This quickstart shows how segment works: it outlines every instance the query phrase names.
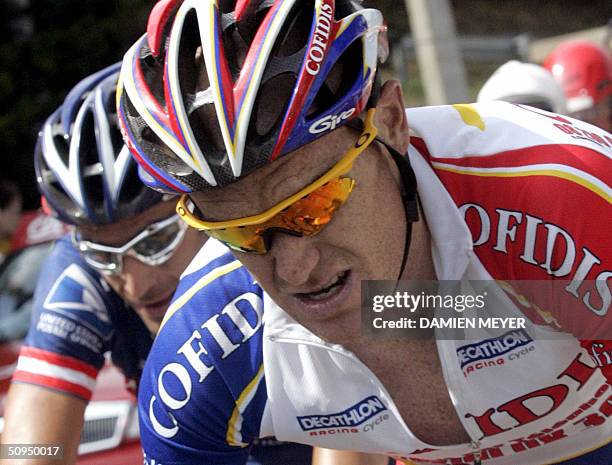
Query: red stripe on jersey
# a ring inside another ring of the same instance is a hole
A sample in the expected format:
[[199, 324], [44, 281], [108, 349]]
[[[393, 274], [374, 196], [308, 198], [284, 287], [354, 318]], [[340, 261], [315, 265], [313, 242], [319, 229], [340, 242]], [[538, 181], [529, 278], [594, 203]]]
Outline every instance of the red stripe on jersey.
[[43, 375], [33, 374], [33, 373], [17, 370], [14, 374], [12, 380], [15, 381], [33, 384], [76, 395], [88, 402], [92, 396], [92, 391], [80, 385], [63, 380]]
[[23, 346], [20, 351], [20, 356], [35, 358], [57, 366], [71, 369], [82, 373], [92, 378], [96, 378], [99, 370], [93, 366], [75, 358], [28, 346]]
[[423, 157], [427, 163], [431, 165], [432, 158], [426, 145], [424, 140], [418, 137], [412, 136], [410, 139], [410, 143]]
[[610, 158], [600, 152], [581, 146], [566, 144], [551, 144], [524, 148], [501, 152], [484, 156], [464, 156], [460, 158], [434, 157], [417, 147], [421, 153], [432, 161], [449, 164], [461, 167], [492, 168], [519, 167], [537, 164], [556, 164], [568, 166], [585, 172], [603, 181], [608, 185], [612, 184], [612, 173], [609, 169]]

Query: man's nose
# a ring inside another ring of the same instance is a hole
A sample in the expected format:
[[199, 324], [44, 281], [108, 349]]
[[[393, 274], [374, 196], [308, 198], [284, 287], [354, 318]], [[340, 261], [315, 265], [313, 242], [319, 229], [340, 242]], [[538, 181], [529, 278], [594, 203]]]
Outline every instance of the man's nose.
[[154, 267], [146, 265], [135, 258], [128, 256], [123, 256], [123, 266], [121, 275], [122, 281], [122, 288], [128, 298], [132, 300], [138, 300], [147, 295], [154, 286], [156, 282], [155, 275], [157, 271]]
[[307, 283], [313, 272], [316, 268], [321, 258], [319, 250], [315, 247], [316, 242], [306, 237], [298, 237], [283, 233], [275, 233], [273, 237], [271, 253], [274, 259], [274, 267], [275, 277], [283, 283], [292, 287], [296, 287]]

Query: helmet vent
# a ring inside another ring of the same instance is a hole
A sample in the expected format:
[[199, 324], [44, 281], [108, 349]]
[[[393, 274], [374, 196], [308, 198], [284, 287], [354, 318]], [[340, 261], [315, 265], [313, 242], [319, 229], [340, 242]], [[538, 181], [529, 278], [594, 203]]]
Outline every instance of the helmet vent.
[[280, 33], [274, 51], [274, 57], [287, 57], [305, 50], [312, 25], [314, 13], [314, 1], [301, 2], [299, 6], [293, 10]]
[[270, 137], [275, 129], [279, 127], [286, 110], [289, 101], [295, 86], [296, 79], [294, 75], [289, 73], [284, 73], [274, 77], [261, 86], [254, 110], [255, 118], [251, 118], [252, 125], [248, 134], [253, 135], [254, 132], [257, 138], [266, 138]]
[[362, 72], [363, 65], [362, 61], [362, 46], [361, 41], [355, 41], [348, 47], [333, 67], [328, 74], [324, 83], [318, 91], [308, 112], [308, 118], [315, 118], [322, 114], [327, 112], [335, 103], [343, 99], [354, 84], [356, 79]]
[[67, 140], [64, 136], [60, 134], [56, 134], [53, 138], [54, 145], [61, 160], [64, 165], [68, 165], [69, 161], [69, 145]]
[[[139, 195], [142, 190], [142, 186], [135, 182], [128, 183], [123, 183], [121, 191], [120, 189], [119, 196], [117, 202], [119, 205], [124, 204], [129, 204], [135, 198]], [[128, 179], [138, 179], [138, 174], [137, 170], [138, 165], [135, 163], [130, 163], [125, 175]]]

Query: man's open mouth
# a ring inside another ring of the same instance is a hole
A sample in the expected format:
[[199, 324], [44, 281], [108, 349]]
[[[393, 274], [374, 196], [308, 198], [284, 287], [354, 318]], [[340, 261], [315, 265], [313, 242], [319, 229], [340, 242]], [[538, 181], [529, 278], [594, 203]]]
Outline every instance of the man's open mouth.
[[332, 298], [341, 292], [350, 275], [350, 270], [346, 270], [340, 274], [335, 276], [327, 286], [317, 291], [308, 293], [296, 294], [297, 297], [305, 303], [316, 303], [325, 301]]

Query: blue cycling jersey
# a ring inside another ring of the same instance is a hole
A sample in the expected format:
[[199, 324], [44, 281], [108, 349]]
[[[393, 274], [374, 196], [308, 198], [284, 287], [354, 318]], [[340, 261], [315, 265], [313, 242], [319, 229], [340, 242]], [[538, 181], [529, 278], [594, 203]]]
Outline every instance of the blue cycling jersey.
[[[160, 339], [156, 346], [155, 367], [162, 367], [164, 386], [159, 392], [154, 369], [141, 382], [141, 391], [149, 401], [140, 405], [140, 416], [152, 419], [141, 423], [141, 439], [163, 438], [154, 448], [155, 456], [148, 463], [244, 463], [248, 454], [247, 444], [260, 435], [260, 421], [266, 401], [266, 389], [263, 374], [262, 340], [263, 300], [262, 290], [242, 265], [220, 244], [209, 239], [183, 277], [160, 330], [173, 337]], [[169, 402], [178, 409], [172, 414], [163, 406]], [[180, 408], [189, 405], [198, 405], [198, 409]], [[186, 445], [175, 449], [175, 442]], [[200, 409], [206, 409], [206, 414], [202, 415]], [[187, 444], [198, 444], [197, 449]], [[164, 459], [173, 456], [171, 462]]]
[[31, 383], [71, 394], [87, 400], [91, 397], [97, 373], [104, 364], [106, 353], [110, 353], [112, 361], [125, 375], [129, 386], [138, 381], [152, 342], [152, 337], [142, 321], [106, 283], [99, 274], [87, 265], [72, 244], [68, 236], [59, 239], [41, 270], [34, 297], [34, 308], [29, 331], [19, 357], [17, 368], [13, 376], [14, 381]]

